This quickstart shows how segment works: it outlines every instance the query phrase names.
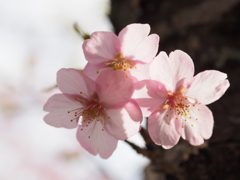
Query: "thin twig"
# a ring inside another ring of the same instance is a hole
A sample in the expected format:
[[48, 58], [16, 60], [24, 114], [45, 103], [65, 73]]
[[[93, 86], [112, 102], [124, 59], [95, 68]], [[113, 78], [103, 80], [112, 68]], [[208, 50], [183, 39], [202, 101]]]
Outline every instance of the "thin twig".
[[74, 29], [84, 40], [89, 39], [90, 39], [90, 35], [85, 33], [83, 30], [81, 30], [77, 23], [74, 23], [73, 28], [74, 26]]
[[177, 169], [165, 160], [164, 161], [163, 155], [157, 145], [155, 145], [153, 141], [151, 139], [146, 129], [142, 128], [140, 132], [140, 133], [145, 141], [146, 143], [146, 147], [148, 148], [141, 148], [133, 143], [130, 142], [126, 140], [124, 141], [127, 143], [139, 154], [141, 154], [146, 157], [150, 159], [153, 163], [157, 164], [162, 168], [164, 172], [170, 175], [175, 176], [178, 180], [182, 180], [186, 179], [184, 175]]
[[147, 148], [147, 149], [152, 150], [156, 147], [155, 143], [153, 142], [149, 135], [148, 131], [144, 128], [142, 127], [140, 131], [140, 133], [143, 138], [145, 142], [145, 144]]
[[130, 142], [126, 140], [124, 141], [129, 144], [138, 154], [142, 154], [144, 156], [148, 157], [149, 155], [148, 156], [149, 151], [148, 153], [147, 149], [143, 149], [133, 143]]

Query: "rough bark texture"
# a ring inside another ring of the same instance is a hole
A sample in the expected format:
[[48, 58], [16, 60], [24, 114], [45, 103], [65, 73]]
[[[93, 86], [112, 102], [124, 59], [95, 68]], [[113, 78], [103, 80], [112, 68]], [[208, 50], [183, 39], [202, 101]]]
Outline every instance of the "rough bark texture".
[[[223, 97], [218, 101], [209, 106], [213, 112], [215, 120], [214, 132], [212, 138], [200, 147], [192, 147], [186, 141], [182, 141], [175, 147], [170, 150], [164, 150], [160, 147], [154, 148], [149, 145], [145, 151], [151, 153], [152, 163], [145, 169], [145, 180], [177, 179], [212, 180], [216, 179], [219, 180], [240, 180], [240, 77], [240, 0], [187, 0], [183, 1], [175, 0], [111, 0], [111, 11], [110, 18], [117, 33], [124, 27], [131, 23], [148, 23], [151, 27], [151, 33], [157, 33], [160, 37], [160, 50], [168, 53], [176, 49], [180, 49], [188, 53], [194, 61], [196, 73], [209, 69], [216, 69], [221, 71], [227, 73], [231, 86]], [[166, 163], [171, 165], [171, 167], [167, 167]]]

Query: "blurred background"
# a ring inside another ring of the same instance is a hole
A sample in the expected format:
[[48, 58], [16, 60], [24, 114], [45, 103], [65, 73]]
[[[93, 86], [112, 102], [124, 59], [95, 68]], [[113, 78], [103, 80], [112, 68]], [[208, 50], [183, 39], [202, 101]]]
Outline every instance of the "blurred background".
[[[80, 146], [76, 139], [76, 129], [68, 130], [61, 128], [54, 128], [44, 123], [43, 118], [46, 113], [42, 109], [44, 104], [49, 97], [59, 91], [56, 89], [45, 91], [56, 84], [56, 72], [61, 68], [76, 68], [83, 69], [86, 63], [83, 55], [82, 48], [83, 39], [74, 31], [73, 24], [77, 23], [82, 30], [89, 34], [95, 31], [113, 31], [113, 27], [108, 17], [110, 9], [110, 2], [107, 0], [67, 0], [0, 0], [0, 180], [104, 180], [141, 179], [143, 173], [143, 169], [149, 161], [145, 158], [138, 155], [124, 142], [120, 142], [118, 147], [113, 156], [107, 160], [102, 159], [91, 155]], [[136, 141], [143, 145], [143, 142], [138, 137]]]
[[[164, 150], [160, 147], [147, 149], [153, 154], [171, 164], [179, 171], [183, 172], [185, 179], [218, 180], [240, 180], [240, 85], [240, 0], [187, 0], [179, 2], [178, 0], [60, 0], [0, 0], [0, 180], [117, 180], [154, 180], [177, 179], [174, 174], [166, 173], [157, 161], [150, 161], [146, 158], [138, 154], [127, 144], [123, 142], [119, 142], [118, 148], [108, 160], [102, 160], [97, 156], [93, 156], [80, 147], [75, 137], [76, 130], [69, 130], [51, 127], [43, 122], [43, 118], [46, 113], [42, 110], [43, 105], [50, 96], [59, 91], [55, 89], [48, 90], [56, 84], [56, 72], [61, 68], [77, 68], [82, 69], [86, 63], [82, 50], [83, 39], [73, 30], [73, 24], [77, 23], [82, 30], [89, 34], [95, 31], [113, 31], [117, 33], [129, 23], [149, 23], [151, 27], [151, 32], [160, 35], [160, 45], [159, 50], [169, 52], [180, 49], [188, 53], [194, 61], [196, 73], [209, 69], [215, 69], [227, 73], [231, 86], [222, 98], [209, 106], [213, 112], [215, 120], [213, 137], [200, 147], [192, 147], [186, 141], [182, 141], [176, 146], [170, 150]], [[139, 134], [129, 140], [144, 148], [144, 143]]]

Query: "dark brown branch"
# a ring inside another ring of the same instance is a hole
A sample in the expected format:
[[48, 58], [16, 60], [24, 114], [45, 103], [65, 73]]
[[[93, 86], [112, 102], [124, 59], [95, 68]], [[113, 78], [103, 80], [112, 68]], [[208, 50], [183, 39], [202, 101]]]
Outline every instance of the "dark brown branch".
[[147, 130], [146, 129], [142, 127], [140, 131], [140, 133], [143, 138], [145, 142], [146, 148], [147, 146], [147, 149], [151, 150], [155, 148], [155, 144], [150, 137]]
[[133, 143], [126, 140], [124, 141], [127, 143], [139, 154], [141, 154], [146, 157], [148, 158], [154, 163], [158, 164], [162, 169], [166, 173], [175, 177], [179, 180], [183, 180], [186, 179], [184, 175], [179, 171], [171, 165], [171, 164], [164, 160], [161, 150], [158, 146], [154, 144], [154, 143], [151, 139], [146, 129], [142, 128], [140, 132], [140, 133], [145, 141], [146, 143], [146, 147], [148, 148], [141, 148]]

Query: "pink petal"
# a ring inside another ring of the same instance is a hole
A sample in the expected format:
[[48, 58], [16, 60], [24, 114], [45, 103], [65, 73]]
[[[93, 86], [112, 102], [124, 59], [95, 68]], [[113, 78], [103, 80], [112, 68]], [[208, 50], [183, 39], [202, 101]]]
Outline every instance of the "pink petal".
[[90, 153], [94, 155], [95, 155], [99, 154], [101, 158], [106, 159], [110, 157], [116, 148], [117, 146], [117, 140], [107, 133], [107, 131], [103, 130], [103, 126], [101, 122], [99, 121], [94, 121], [87, 126], [89, 127], [85, 126], [79, 125], [77, 133], [77, 139], [83, 148], [87, 150]]
[[168, 95], [167, 97], [167, 92], [168, 94], [166, 87], [165, 89], [165, 85], [160, 82], [152, 80], [148, 80], [146, 81], [147, 83], [147, 87], [149, 96], [153, 98], [160, 98], [158, 97], [165, 99], [167, 99]]
[[147, 24], [132, 24], [127, 26], [119, 33], [119, 37], [121, 44], [121, 51], [124, 56], [127, 60], [138, 60], [143, 62], [148, 63], [153, 59], [156, 54], [158, 49], [159, 37], [158, 35], [154, 34], [153, 34], [149, 36], [148, 35], [150, 31], [150, 26]]
[[117, 36], [114, 33], [110, 32], [95, 32], [91, 35], [90, 39], [84, 41], [83, 45], [83, 49], [85, 57], [88, 61], [94, 64], [100, 64], [114, 59], [117, 54], [119, 53], [120, 49], [119, 40]]
[[178, 88], [177, 85], [178, 81], [179, 81], [184, 78], [188, 77], [192, 77], [194, 73], [194, 66], [191, 58], [184, 52], [179, 50], [175, 50], [175, 51], [170, 53], [169, 58], [165, 52], [160, 52], [158, 56], [154, 59], [150, 65], [150, 75], [151, 79], [159, 81], [166, 85], [168, 90], [173, 92]]
[[97, 91], [100, 100], [99, 102], [104, 105], [105, 108], [118, 108], [122, 107], [128, 102], [132, 95], [134, 91], [134, 89], [133, 82], [131, 78], [127, 78], [125, 72], [111, 69], [107, 69], [101, 72], [101, 73], [96, 80], [96, 83], [99, 84]]
[[203, 105], [197, 105], [189, 109], [191, 110], [190, 111], [189, 114], [190, 117], [186, 118], [185, 117], [186, 121], [183, 120], [182, 123], [182, 131], [181, 133], [182, 137], [190, 142], [190, 144], [195, 145], [199, 145], [203, 143], [204, 142], [203, 137], [204, 139], [208, 139], [211, 137], [213, 129], [213, 118], [212, 113], [208, 108], [207, 106]]
[[132, 76], [136, 78], [134, 81], [135, 82], [143, 80], [150, 79], [149, 72], [149, 64], [138, 64], [137, 66], [138, 68], [136, 69], [132, 68], [134, 69], [129, 69], [129, 71], [131, 75]]
[[143, 81], [139, 81], [135, 83], [134, 84], [134, 89], [135, 89], [134, 93], [132, 97], [135, 98], [149, 98], [149, 96], [147, 92], [148, 91], [147, 88], [147, 81], [149, 80], [141, 80]]
[[57, 83], [59, 88], [63, 93], [70, 94], [80, 94], [81, 91], [82, 93], [83, 94], [89, 96], [93, 94], [95, 92], [96, 86], [95, 82], [89, 78], [82, 72], [78, 71], [80, 70], [72, 69], [60, 69], [57, 73]]
[[205, 71], [198, 74], [193, 78], [190, 86], [186, 91], [185, 95], [189, 97], [194, 98], [201, 102], [203, 104], [209, 104], [219, 99], [225, 92], [229, 86], [230, 85], [228, 80], [226, 80], [227, 76], [226, 74], [215, 70], [207, 70], [209, 71]]
[[144, 116], [147, 117], [154, 111], [157, 109], [161, 108], [164, 103], [166, 102], [167, 98], [167, 90], [166, 90], [164, 85], [157, 81], [151, 80], [143, 80], [145, 81], [140, 81], [134, 84], [135, 86], [135, 91], [133, 95], [134, 100], [138, 103], [142, 110]]
[[197, 146], [203, 144], [204, 142], [203, 138], [200, 133], [199, 133], [197, 128], [191, 126], [191, 124], [188, 120], [185, 124], [184, 129], [183, 127], [182, 135], [183, 139], [184, 139], [188, 140], [190, 144]]
[[105, 127], [108, 132], [115, 138], [119, 140], [125, 140], [139, 132], [140, 128], [140, 124], [142, 120], [142, 113], [139, 107], [135, 101], [134, 100], [130, 100], [124, 107], [125, 108], [117, 109], [110, 109], [106, 110], [106, 112], [109, 118], [108, 117], [105, 121]]
[[[49, 112], [44, 118], [44, 121], [48, 124], [52, 126], [57, 127], [73, 128], [77, 127], [78, 121], [74, 115], [74, 113], [69, 113], [67, 112], [82, 107], [81, 103], [80, 103], [74, 99], [75, 97], [69, 95], [57, 94], [56, 94], [49, 98], [49, 99], [45, 105], [44, 104], [43, 110]], [[73, 120], [75, 121], [70, 121]]]
[[192, 114], [195, 114], [195, 117], [198, 118], [196, 125], [199, 126], [199, 131], [204, 139], [209, 139], [212, 135], [213, 127], [214, 123], [213, 116], [211, 111], [207, 106], [203, 105], [197, 105], [192, 111], [191, 109]]
[[90, 78], [94, 80], [96, 80], [96, 79], [100, 73], [100, 69], [101, 71], [102, 67], [100, 67], [88, 62], [86, 66], [85, 67], [83, 72]]
[[156, 102], [156, 106], [153, 107], [157, 107], [159, 105], [158, 101], [152, 101], [152, 99], [147, 92], [148, 91], [147, 88], [146, 81], [148, 80], [144, 80], [142, 81], [141, 81], [134, 83], [134, 87], [135, 89], [134, 93], [132, 97], [138, 104], [140, 106], [144, 117], [147, 117], [153, 112], [148, 110], [153, 104], [155, 102]]
[[179, 140], [180, 136], [176, 130], [178, 127], [178, 123], [175, 122], [174, 116], [174, 112], [169, 110], [162, 110], [160, 111], [156, 111], [152, 113], [148, 119], [148, 128], [149, 134], [153, 141], [158, 145], [162, 145], [164, 147], [163, 148], [167, 149], [171, 148], [176, 145]]

